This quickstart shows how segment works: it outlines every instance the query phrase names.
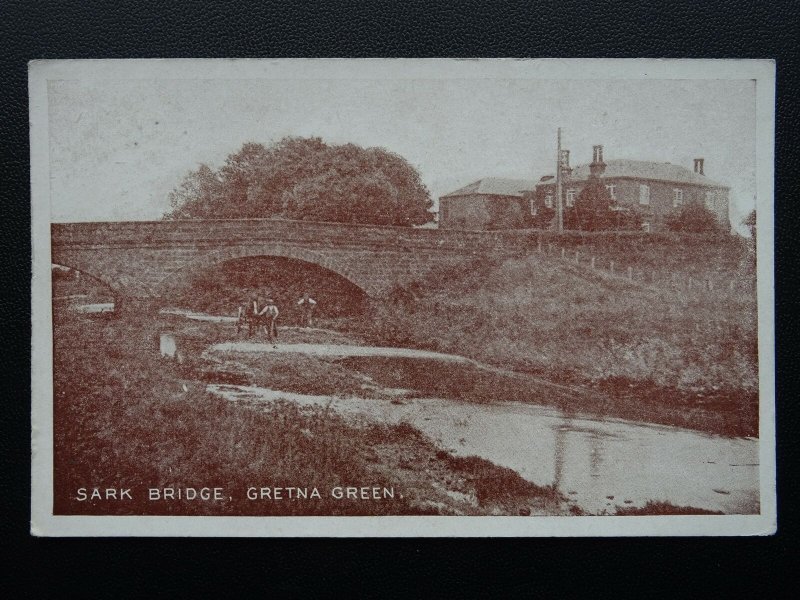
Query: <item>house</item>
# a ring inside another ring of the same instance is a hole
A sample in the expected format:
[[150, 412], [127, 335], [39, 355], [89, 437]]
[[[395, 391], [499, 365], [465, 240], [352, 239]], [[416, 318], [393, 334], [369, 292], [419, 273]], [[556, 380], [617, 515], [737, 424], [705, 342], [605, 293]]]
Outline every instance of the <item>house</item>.
[[[694, 170], [672, 163], [622, 159], [603, 160], [603, 146], [593, 146], [593, 163], [579, 165], [573, 169], [568, 166], [568, 152], [562, 178], [562, 201], [565, 212], [573, 207], [578, 196], [591, 177], [600, 178], [620, 209], [629, 208], [637, 210], [642, 216], [643, 228], [647, 231], [665, 230], [667, 218], [689, 203], [702, 203], [717, 216], [720, 223], [726, 230], [730, 227], [729, 218], [729, 187], [704, 176], [704, 158], [694, 158]], [[555, 207], [556, 182], [554, 176], [548, 175], [541, 178], [535, 187], [534, 193], [526, 195], [531, 216]]]
[[529, 217], [529, 203], [524, 196], [524, 192], [533, 192], [536, 182], [529, 180], [494, 178], [489, 177], [481, 179], [439, 198], [439, 228], [470, 229], [482, 230], [526, 227]]

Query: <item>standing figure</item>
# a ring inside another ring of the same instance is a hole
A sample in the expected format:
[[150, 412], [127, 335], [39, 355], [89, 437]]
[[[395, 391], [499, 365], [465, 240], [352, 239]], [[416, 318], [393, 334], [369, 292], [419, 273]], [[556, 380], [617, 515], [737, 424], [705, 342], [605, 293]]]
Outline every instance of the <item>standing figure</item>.
[[251, 337], [254, 331], [258, 328], [259, 300], [254, 294], [244, 305], [239, 307], [237, 325], [237, 333], [240, 332], [245, 323], [247, 326], [247, 333], [248, 337]]
[[246, 318], [247, 302], [239, 305], [237, 311], [236, 328], [236, 332], [238, 336], [241, 332], [246, 323]]
[[297, 303], [301, 308], [302, 312], [301, 319], [301, 325], [304, 327], [311, 327], [313, 314], [316, 307], [317, 303], [314, 299], [310, 297], [308, 293], [304, 293], [303, 297]]
[[277, 340], [277, 331], [276, 320], [279, 314], [279, 311], [272, 298], [268, 298], [259, 314], [261, 321], [269, 340], [273, 345], [274, 349], [278, 347], [274, 344]]

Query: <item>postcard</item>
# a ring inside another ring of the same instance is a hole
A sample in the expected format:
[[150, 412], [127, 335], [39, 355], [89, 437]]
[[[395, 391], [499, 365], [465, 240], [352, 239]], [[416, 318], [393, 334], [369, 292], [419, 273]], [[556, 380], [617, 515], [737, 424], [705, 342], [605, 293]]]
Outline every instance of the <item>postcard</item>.
[[764, 60], [456, 59], [38, 60], [29, 65], [32, 209], [32, 535], [42, 536], [388, 537], [695, 536], [767, 535], [776, 532], [773, 261], [774, 62]]

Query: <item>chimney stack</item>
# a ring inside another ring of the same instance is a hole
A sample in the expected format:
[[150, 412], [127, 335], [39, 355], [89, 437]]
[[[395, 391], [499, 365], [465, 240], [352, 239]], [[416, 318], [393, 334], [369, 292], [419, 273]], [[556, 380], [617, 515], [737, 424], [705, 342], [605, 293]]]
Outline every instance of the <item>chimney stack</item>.
[[701, 175], [704, 175], [704, 158], [695, 158], [694, 161], [694, 172]]
[[606, 165], [603, 160], [603, 145], [593, 145], [593, 160], [590, 166], [590, 176], [595, 177], [600, 177], [604, 173]]

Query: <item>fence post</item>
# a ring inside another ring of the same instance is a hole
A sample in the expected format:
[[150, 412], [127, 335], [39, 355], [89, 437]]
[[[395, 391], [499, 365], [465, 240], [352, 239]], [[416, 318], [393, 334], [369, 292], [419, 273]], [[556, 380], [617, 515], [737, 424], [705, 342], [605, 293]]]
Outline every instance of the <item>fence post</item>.
[[627, 275], [629, 280], [632, 280], [633, 278], [633, 271], [632, 267], [629, 266], [627, 270]]
[[565, 256], [566, 252], [564, 247], [562, 247], [561, 250], [561, 255], [562, 259], [566, 257]]
[[613, 276], [614, 273], [614, 260], [610, 261], [610, 272]]
[[595, 258], [593, 255], [591, 258], [591, 269], [595, 270]]
[[576, 251], [575, 254], [575, 260], [576, 264], [579, 263], [579, 252]]

